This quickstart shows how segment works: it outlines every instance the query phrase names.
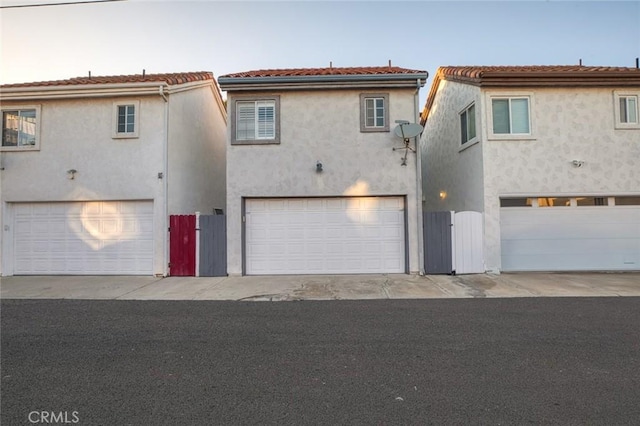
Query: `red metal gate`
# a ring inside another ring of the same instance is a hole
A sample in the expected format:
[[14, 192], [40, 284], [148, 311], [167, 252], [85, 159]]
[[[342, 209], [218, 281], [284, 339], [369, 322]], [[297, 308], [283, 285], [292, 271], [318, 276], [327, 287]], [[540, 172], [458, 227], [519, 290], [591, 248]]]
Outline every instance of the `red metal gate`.
[[196, 215], [170, 215], [170, 256], [169, 275], [174, 276], [195, 276], [196, 262]]

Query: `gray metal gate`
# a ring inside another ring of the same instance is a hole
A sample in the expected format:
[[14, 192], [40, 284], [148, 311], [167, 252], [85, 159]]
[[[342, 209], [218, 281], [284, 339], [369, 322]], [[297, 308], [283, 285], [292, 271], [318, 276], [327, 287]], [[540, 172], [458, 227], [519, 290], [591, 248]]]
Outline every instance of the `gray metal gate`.
[[441, 212], [423, 212], [423, 226], [425, 250], [424, 249], [425, 257], [424, 262], [426, 274], [453, 274], [452, 245], [452, 212], [447, 211]]
[[226, 276], [227, 272], [226, 239], [226, 216], [222, 215], [199, 215], [199, 222], [200, 235], [199, 242], [200, 255], [199, 270], [199, 276], [203, 277]]

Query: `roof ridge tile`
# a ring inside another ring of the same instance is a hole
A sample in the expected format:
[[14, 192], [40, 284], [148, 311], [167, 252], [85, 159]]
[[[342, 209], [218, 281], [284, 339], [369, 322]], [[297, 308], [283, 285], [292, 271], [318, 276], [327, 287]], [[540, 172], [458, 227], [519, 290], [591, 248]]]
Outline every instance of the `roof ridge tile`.
[[301, 68], [286, 68], [264, 69], [246, 71], [228, 74], [219, 77], [224, 78], [249, 78], [253, 77], [257, 78], [266, 77], [295, 77], [299, 76], [306, 77], [329, 75], [374, 75], [397, 74], [423, 74], [428, 72], [421, 70], [415, 70], [391, 65], [393, 66], [374, 66], [352, 67], [337, 67]]

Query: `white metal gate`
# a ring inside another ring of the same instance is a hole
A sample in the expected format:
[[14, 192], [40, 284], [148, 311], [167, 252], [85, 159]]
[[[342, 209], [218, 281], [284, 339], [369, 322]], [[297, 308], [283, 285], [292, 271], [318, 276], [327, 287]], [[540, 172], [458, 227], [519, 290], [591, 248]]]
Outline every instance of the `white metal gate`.
[[453, 229], [454, 238], [453, 249], [453, 268], [456, 274], [464, 274], [485, 273], [483, 251], [483, 230], [482, 213], [470, 211], [463, 212], [458, 212], [454, 214]]

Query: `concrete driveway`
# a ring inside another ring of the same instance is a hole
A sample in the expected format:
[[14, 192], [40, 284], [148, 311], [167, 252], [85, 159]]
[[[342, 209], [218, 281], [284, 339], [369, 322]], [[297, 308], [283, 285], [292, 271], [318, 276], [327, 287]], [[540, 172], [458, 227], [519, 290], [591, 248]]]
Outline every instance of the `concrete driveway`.
[[591, 297], [640, 296], [640, 272], [619, 273], [518, 273], [461, 275], [457, 276], [437, 275], [422, 276], [399, 274], [385, 275], [273, 276], [218, 277], [213, 278], [177, 277], [162, 278], [123, 276], [21, 276], [0, 278], [0, 299], [92, 299], [145, 300], [225, 300], [248, 301], [335, 300], [380, 299], [480, 298], [485, 297], [499, 298], [518, 297]]

